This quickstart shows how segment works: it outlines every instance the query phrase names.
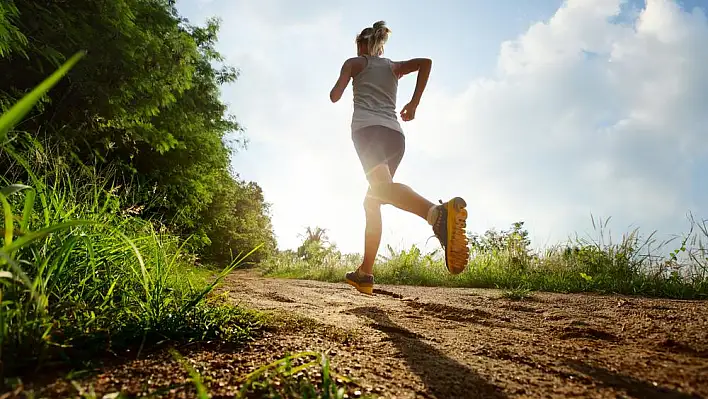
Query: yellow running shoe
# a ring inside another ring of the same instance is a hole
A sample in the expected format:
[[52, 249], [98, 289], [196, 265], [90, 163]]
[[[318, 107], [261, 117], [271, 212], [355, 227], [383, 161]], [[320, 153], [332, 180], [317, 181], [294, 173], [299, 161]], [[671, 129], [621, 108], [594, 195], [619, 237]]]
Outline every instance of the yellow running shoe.
[[458, 274], [465, 270], [469, 260], [469, 255], [468, 240], [465, 233], [467, 215], [466, 206], [466, 202], [461, 197], [455, 197], [444, 204], [441, 200], [438, 206], [437, 217], [433, 226], [434, 233], [440, 242], [445, 252], [445, 260], [447, 268], [451, 274]]
[[357, 270], [346, 273], [345, 278], [347, 283], [351, 285], [356, 288], [360, 292], [369, 295], [373, 295], [374, 279], [373, 275], [366, 275], [359, 273], [357, 268]]

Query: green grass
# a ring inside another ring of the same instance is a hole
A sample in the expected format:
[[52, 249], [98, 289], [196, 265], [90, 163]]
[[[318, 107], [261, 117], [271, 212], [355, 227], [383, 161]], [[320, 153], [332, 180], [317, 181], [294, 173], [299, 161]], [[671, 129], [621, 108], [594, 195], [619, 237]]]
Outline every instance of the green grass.
[[89, 359], [124, 348], [136, 347], [139, 352], [154, 342], [168, 340], [187, 341], [209, 339], [236, 342], [249, 339], [262, 323], [259, 314], [211, 300], [207, 297], [218, 283], [248, 255], [236, 260], [219, 273], [195, 268], [193, 256], [182, 250], [186, 242], [170, 234], [166, 227], [137, 217], [140, 207], [122, 203], [121, 189], [104, 170], [102, 174], [88, 167], [71, 169], [63, 160], [71, 155], [49, 152], [29, 135], [17, 134], [6, 140], [13, 127], [31, 108], [80, 58], [83, 53], [79, 53], [0, 118], [0, 153], [12, 167], [0, 176], [0, 209], [3, 244], [0, 250], [0, 386], [7, 377], [31, 371], [55, 359], [74, 360]]
[[[242, 379], [242, 386], [237, 397], [283, 398], [305, 398], [342, 399], [356, 392], [352, 389], [353, 381], [343, 376], [335, 374], [331, 369], [329, 360], [327, 356], [318, 352], [303, 352], [291, 355], [262, 366]], [[365, 398], [369, 396], [359, 393], [358, 397]], [[349, 389], [353, 393], [348, 393]]]
[[[556, 292], [592, 292], [688, 299], [708, 299], [708, 252], [705, 243], [708, 238], [707, 221], [697, 222], [691, 219], [692, 229], [666, 257], [651, 254], [668, 246], [673, 242], [662, 243], [653, 249], [653, 235], [643, 239], [636, 230], [615, 244], [606, 237], [606, 223], [596, 223], [592, 220], [598, 236], [593, 239], [576, 238], [567, 244], [535, 253], [529, 249], [529, 244], [518, 231], [501, 235], [489, 234], [486, 241], [472, 240], [469, 266], [463, 273], [453, 276], [448, 273], [439, 251], [426, 254], [414, 246], [404, 251], [396, 251], [389, 247], [386, 255], [380, 255], [374, 269], [376, 283], [424, 286], [496, 288], [511, 291], [508, 297], [518, 297], [521, 292], [539, 291]], [[260, 266], [265, 275], [286, 278], [300, 278], [334, 282], [343, 281], [344, 273], [358, 266], [361, 257], [343, 256], [335, 251], [314, 263], [292, 251], [287, 251]]]
[[240, 259], [221, 271], [195, 267], [193, 256], [181, 250], [185, 242], [170, 234], [163, 227], [129, 214], [109, 180], [92, 173], [81, 173], [53, 165], [51, 174], [37, 175], [30, 165], [36, 164], [7, 148], [5, 149], [19, 164], [27, 166], [26, 172], [31, 178], [31, 186], [13, 185], [6, 177], [1, 179], [5, 241], [0, 253], [0, 281], [3, 285], [0, 307], [0, 356], [7, 374], [24, 367], [35, 367], [47, 360], [67, 355], [75, 359], [134, 346], [141, 348], [157, 341], [214, 339], [238, 341], [250, 338], [260, 325], [260, 315], [218, 302], [207, 300], [207, 296], [225, 275], [238, 265]]
[[507, 289], [502, 292], [501, 297], [504, 298], [515, 301], [522, 301], [533, 297], [531, 290], [527, 288], [513, 288], [511, 289]]

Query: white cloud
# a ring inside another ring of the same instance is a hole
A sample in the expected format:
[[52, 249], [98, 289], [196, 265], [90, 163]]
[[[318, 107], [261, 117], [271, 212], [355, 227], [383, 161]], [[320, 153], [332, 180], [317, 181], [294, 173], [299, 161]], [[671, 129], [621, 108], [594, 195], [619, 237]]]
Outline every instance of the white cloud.
[[[436, 84], [434, 72], [415, 121], [405, 125], [408, 147], [398, 178], [434, 201], [462, 194], [469, 204], [471, 229], [481, 232], [490, 227], [505, 228], [512, 222], [523, 219], [539, 245], [550, 244], [590, 227], [590, 214], [613, 217], [616, 231], [635, 224], [645, 230], [661, 229], [663, 233], [677, 233], [686, 227], [685, 212], [708, 215], [708, 204], [696, 203], [691, 177], [708, 156], [708, 45], [708, 22], [701, 10], [685, 11], [669, 0], [647, 0], [645, 9], [624, 11], [620, 0], [570, 0], [547, 21], [534, 24], [517, 39], [500, 44], [497, 67], [488, 77], [468, 82], [461, 91]], [[293, 247], [305, 225], [319, 225], [330, 229], [330, 235], [344, 250], [361, 251], [364, 224], [361, 203], [366, 185], [349, 138], [350, 89], [340, 104], [330, 105], [327, 94], [343, 60], [353, 52], [352, 32], [342, 30], [343, 13], [324, 10], [291, 22], [286, 13], [250, 2], [224, 6], [224, 26], [220, 40], [223, 53], [242, 70], [242, 79], [226, 96], [253, 141], [262, 144], [274, 158], [258, 159], [238, 154], [235, 161], [246, 177], [262, 184], [267, 200], [273, 203], [274, 224], [282, 247]], [[387, 207], [384, 211], [384, 242], [395, 245], [424, 244], [431, 232], [421, 219]], [[228, 23], [228, 14], [238, 15], [239, 23]], [[408, 98], [399, 98], [401, 107]]]
[[[619, 25], [608, 21], [620, 11], [619, 0], [585, 1], [575, 0], [563, 7], [546, 23], [536, 24], [517, 40], [501, 44], [497, 75], [493, 80], [477, 80], [457, 97], [448, 97], [443, 91], [428, 101], [412, 134], [420, 135], [430, 158], [437, 158], [449, 154], [474, 175], [467, 180], [484, 194], [468, 189], [472, 210], [488, 213], [495, 222], [510, 221], [505, 215], [510, 213], [530, 222], [531, 229], [561, 239], [572, 231], [588, 225], [590, 212], [611, 215], [623, 225], [635, 224], [650, 229], [661, 228], [664, 233], [673, 233], [685, 226], [684, 214], [691, 209], [705, 214], [705, 205], [692, 203], [690, 181], [693, 160], [707, 158], [706, 110], [708, 106], [708, 47], [708, 23], [700, 9], [688, 14], [671, 1], [649, 0], [633, 25]], [[424, 134], [439, 130], [444, 138]], [[450, 140], [456, 144], [452, 149], [445, 146]]]

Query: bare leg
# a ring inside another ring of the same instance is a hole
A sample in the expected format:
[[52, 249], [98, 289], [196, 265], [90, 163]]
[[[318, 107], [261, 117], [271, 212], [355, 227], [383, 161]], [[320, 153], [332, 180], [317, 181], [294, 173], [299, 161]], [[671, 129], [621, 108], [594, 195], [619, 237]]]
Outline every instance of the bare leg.
[[[374, 168], [368, 175], [370, 186], [364, 202], [366, 218], [365, 239], [365, 249], [362, 263], [357, 270], [348, 272], [345, 277], [346, 281], [362, 293], [373, 295], [373, 267], [380, 244], [382, 232], [381, 204], [388, 204], [417, 215], [425, 220], [434, 204], [417, 194], [408, 186], [398, 183], [393, 183], [388, 165], [382, 164]], [[433, 229], [440, 240], [445, 250], [446, 267], [453, 274], [460, 274], [465, 268], [469, 258], [469, 252], [464, 234], [465, 221], [467, 216], [463, 199], [456, 197], [445, 205], [440, 212], [448, 212], [444, 218], [440, 218], [439, 212], [431, 214], [431, 219], [436, 218], [433, 223], [437, 223]], [[448, 221], [454, 221], [453, 233], [449, 234], [449, 227], [445, 227]], [[447, 235], [440, 237], [445, 230]]]
[[362, 264], [359, 269], [362, 274], [373, 274], [373, 267], [380, 244], [382, 233], [381, 203], [370, 196], [370, 189], [364, 201], [366, 219], [365, 236], [365, 250]]
[[382, 164], [373, 169], [369, 174], [370, 190], [370, 195], [383, 204], [390, 204], [400, 209], [417, 215], [422, 218], [427, 220], [428, 211], [434, 204], [418, 194], [408, 186], [400, 183], [393, 183], [387, 164]]
[[427, 220], [428, 211], [434, 204], [418, 194], [409, 187], [403, 184], [394, 182], [386, 184], [381, 184], [372, 187], [372, 196], [384, 204], [391, 204], [397, 208], [417, 215], [422, 218]]
[[387, 164], [382, 164], [373, 169], [368, 177], [370, 185], [364, 204], [366, 217], [365, 240], [365, 250], [362, 265], [358, 268], [361, 273], [369, 275], [373, 274], [373, 267], [380, 244], [382, 232], [381, 204], [391, 204], [398, 208], [415, 214], [427, 220], [428, 211], [434, 204], [417, 194], [408, 186], [398, 183], [393, 183]]

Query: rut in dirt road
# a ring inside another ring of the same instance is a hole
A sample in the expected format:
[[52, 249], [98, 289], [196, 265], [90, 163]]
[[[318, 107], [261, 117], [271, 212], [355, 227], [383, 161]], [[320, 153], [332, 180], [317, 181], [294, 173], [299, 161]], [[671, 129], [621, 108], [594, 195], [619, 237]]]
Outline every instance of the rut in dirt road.
[[398, 286], [378, 286], [373, 297], [360, 294], [347, 285], [311, 281], [262, 278], [252, 271], [239, 271], [227, 277], [223, 288], [237, 302], [260, 309], [300, 315], [354, 334], [356, 338], [353, 344], [335, 346], [332, 362], [336, 369], [355, 371], [357, 379], [381, 388], [384, 397], [428, 397], [432, 398], [580, 397], [691, 398], [708, 397], [708, 303], [696, 301], [677, 301], [609, 296], [537, 293], [531, 299], [516, 302], [501, 298], [498, 291], [493, 290]]

